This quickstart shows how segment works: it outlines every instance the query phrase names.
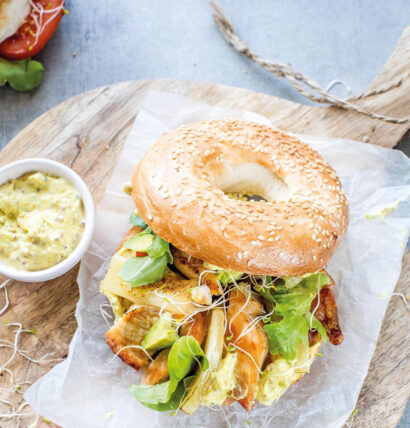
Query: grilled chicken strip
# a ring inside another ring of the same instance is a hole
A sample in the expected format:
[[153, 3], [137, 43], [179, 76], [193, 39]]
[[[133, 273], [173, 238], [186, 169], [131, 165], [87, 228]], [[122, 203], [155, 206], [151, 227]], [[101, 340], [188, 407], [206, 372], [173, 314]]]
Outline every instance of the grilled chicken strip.
[[180, 332], [180, 336], [184, 336], [189, 335], [195, 338], [199, 345], [202, 345], [203, 342], [207, 333], [209, 320], [207, 315], [203, 312], [199, 312], [193, 316], [191, 320], [185, 323], [181, 327]]
[[[226, 335], [229, 337], [232, 333], [232, 337], [228, 343], [238, 347], [237, 351], [238, 355], [236, 379], [237, 385], [233, 393], [234, 397], [238, 397], [238, 401], [248, 412], [254, 406], [255, 394], [259, 379], [261, 368], [268, 352], [268, 341], [266, 333], [264, 330], [262, 321], [257, 322], [252, 328], [250, 325], [255, 318], [265, 313], [262, 305], [252, 294], [248, 300], [248, 294], [235, 288], [231, 292], [229, 306], [227, 312], [228, 323]], [[249, 331], [241, 336], [242, 332], [249, 326]]]
[[160, 308], [153, 306], [146, 306], [144, 307], [131, 307], [129, 311], [121, 317], [115, 325], [108, 330], [105, 336], [108, 344], [114, 353], [118, 355], [125, 363], [138, 370], [147, 365], [149, 361], [149, 356], [141, 349], [129, 345], [140, 345], [152, 325], [158, 320]]
[[[185, 276], [190, 279], [198, 280], [202, 272], [207, 270], [203, 265], [203, 261], [193, 257], [189, 257], [185, 252], [181, 251], [174, 247], [171, 247], [171, 252], [173, 256], [173, 263], [176, 268]], [[222, 290], [221, 286], [214, 273], [208, 272], [203, 274], [202, 279], [202, 283], [208, 286], [211, 291], [213, 295], [222, 295]]]
[[[314, 315], [323, 325], [328, 336], [329, 342], [335, 345], [340, 345], [343, 341], [343, 335], [339, 324], [337, 307], [334, 295], [330, 287], [325, 285], [320, 292], [320, 300], [318, 308], [314, 313]], [[311, 310], [312, 312], [316, 308], [318, 301], [318, 297], [314, 297], [316, 298], [312, 301]]]
[[[153, 361], [149, 364], [144, 373], [141, 385], [153, 385], [165, 380], [169, 377], [168, 363], [167, 361], [170, 348], [168, 348], [160, 351]], [[208, 317], [203, 313], [196, 313], [190, 321], [182, 325], [180, 332], [180, 336], [184, 336], [189, 335], [195, 338], [200, 345], [202, 345], [206, 335], [208, 327]]]
[[167, 348], [160, 351], [153, 361], [149, 363], [148, 367], [145, 369], [143, 377], [140, 385], [154, 385], [161, 382], [169, 377], [168, 362], [168, 355], [171, 348]]

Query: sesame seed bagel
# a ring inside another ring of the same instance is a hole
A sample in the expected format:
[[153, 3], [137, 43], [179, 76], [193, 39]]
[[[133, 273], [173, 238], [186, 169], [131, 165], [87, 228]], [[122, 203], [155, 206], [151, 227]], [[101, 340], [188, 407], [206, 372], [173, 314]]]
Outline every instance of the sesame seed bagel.
[[[134, 171], [132, 179], [132, 194], [137, 210], [150, 227], [161, 237], [192, 256], [223, 268], [259, 275], [296, 276], [317, 271], [329, 261], [346, 229], [348, 222], [347, 202], [336, 173], [317, 152], [296, 138], [261, 124], [235, 120], [213, 120], [181, 127], [161, 136], [145, 155]], [[232, 198], [230, 194], [235, 192], [260, 195], [264, 200], [241, 200]]]

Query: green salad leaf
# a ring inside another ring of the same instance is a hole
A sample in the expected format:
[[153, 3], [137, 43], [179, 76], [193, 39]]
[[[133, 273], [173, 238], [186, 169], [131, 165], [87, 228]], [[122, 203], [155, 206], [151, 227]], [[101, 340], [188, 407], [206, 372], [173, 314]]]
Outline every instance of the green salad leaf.
[[33, 89], [39, 85], [42, 79], [44, 67], [40, 62], [29, 59], [14, 61], [10, 61], [0, 57], [0, 87], [8, 83], [15, 91], [28, 91]]
[[162, 239], [153, 232], [152, 231], [148, 232], [143, 231], [131, 237], [123, 244], [123, 248], [125, 248], [137, 251], [146, 252], [150, 258], [156, 258], [160, 257], [165, 254], [168, 254], [169, 262], [172, 263], [173, 259], [168, 242]]
[[272, 355], [279, 354], [284, 358], [288, 360], [292, 360], [296, 358], [298, 354], [298, 347], [300, 343], [304, 347], [308, 347], [308, 337], [309, 325], [303, 316], [294, 315], [290, 315], [280, 321], [271, 323], [265, 325], [264, 328], [268, 335], [269, 341], [269, 350]]
[[168, 256], [168, 263], [172, 263], [173, 259], [172, 255], [170, 251], [169, 243], [158, 236], [156, 234], [153, 242], [151, 246], [146, 251], [149, 257], [156, 258], [166, 255]]
[[191, 336], [183, 336], [176, 340], [172, 346], [168, 356], [168, 365], [170, 377], [169, 381], [154, 385], [131, 385], [128, 391], [144, 405], [152, 409], [160, 411], [173, 410], [178, 409], [186, 394], [190, 383], [195, 376], [188, 376], [194, 367], [195, 363], [198, 363], [200, 370], [205, 370], [209, 367], [209, 363], [199, 343]]
[[[286, 360], [292, 360], [297, 357], [299, 346], [308, 347], [308, 334], [310, 327], [315, 328], [326, 342], [327, 338], [325, 329], [317, 318], [311, 316], [310, 312], [312, 301], [324, 285], [330, 284], [330, 279], [325, 273], [316, 273], [293, 279], [284, 278], [284, 283], [279, 285], [276, 290], [272, 288], [268, 289], [264, 287], [261, 293], [267, 299], [275, 303], [274, 314], [276, 320], [264, 325], [264, 328], [268, 335], [270, 351], [272, 355], [279, 354]], [[310, 326], [310, 320], [312, 317], [312, 326]]]
[[267, 300], [271, 302], [275, 302], [274, 301], [272, 294], [272, 293], [276, 290], [270, 287], [262, 286], [261, 287], [257, 287], [256, 289], [259, 293], [263, 297]]
[[263, 281], [261, 285], [256, 287], [256, 291], [257, 291], [267, 300], [271, 302], [275, 302], [274, 301], [272, 294], [273, 293], [278, 290], [278, 285], [283, 284], [283, 281], [280, 279], [276, 279], [274, 282], [271, 276], [264, 276], [266, 277], [262, 277]]
[[[196, 377], [194, 376], [188, 376], [179, 383], [175, 391], [171, 395], [168, 401], [163, 402], [160, 400], [166, 400], [166, 392], [169, 388], [170, 381], [155, 385], [133, 385], [129, 388], [129, 392], [143, 404], [147, 407], [157, 411], [162, 411], [177, 410], [185, 398], [187, 394], [191, 381]], [[161, 384], [162, 388], [158, 388]]]
[[300, 284], [309, 289], [317, 292], [318, 284], [322, 286], [330, 283], [330, 279], [324, 272], [318, 272], [313, 274], [306, 274], [302, 276], [294, 277], [282, 277], [285, 283], [284, 285], [289, 289], [290, 289]]
[[136, 211], [137, 210], [133, 210], [130, 215], [129, 219], [129, 223], [130, 223], [138, 227], [140, 227], [144, 229], [147, 228], [147, 224], [145, 222], [141, 217]]
[[[173, 258], [170, 250], [169, 243], [158, 236], [152, 230], [134, 209], [129, 218], [130, 223], [138, 227], [145, 228], [140, 233], [128, 239], [124, 244], [124, 248], [134, 249], [138, 251], [146, 252], [148, 255], [144, 257], [131, 257], [126, 260], [118, 275], [133, 287], [137, 287], [155, 282], [163, 278], [168, 264], [173, 262]], [[152, 235], [153, 239], [151, 245], [148, 241], [148, 248], [139, 249], [136, 245], [138, 240], [141, 246], [141, 239], [138, 238], [144, 235]]]
[[202, 263], [206, 269], [208, 269], [216, 271], [217, 275], [217, 279], [224, 285], [229, 285], [227, 284], [232, 283], [238, 279], [243, 275], [243, 272], [241, 272], [233, 270], [227, 270], [207, 262]]
[[228, 285], [230, 283], [232, 283], [241, 277], [243, 274], [242, 272], [230, 270], [222, 270], [224, 271], [220, 271], [217, 275], [217, 279], [224, 285]]
[[139, 233], [142, 235], [149, 234], [155, 235], [155, 234], [152, 229], [148, 226], [145, 229]]
[[170, 380], [162, 383], [154, 385], [131, 385], [129, 388], [129, 392], [146, 406], [151, 405], [164, 404], [169, 401], [168, 396], [169, 392]]
[[315, 293], [301, 285], [299, 285], [289, 290], [284, 286], [280, 286], [277, 291], [273, 295], [273, 299], [275, 303], [275, 313], [284, 317], [288, 316], [289, 314], [302, 315], [310, 311], [311, 302], [320, 289], [317, 289]]
[[311, 315], [309, 315], [308, 320], [309, 325], [311, 321], [310, 320], [312, 319], [312, 328], [316, 329], [326, 344], [328, 342], [328, 338], [326, 330], [322, 324], [315, 316], [311, 317]]
[[125, 261], [119, 273], [119, 276], [133, 287], [138, 287], [144, 285], [153, 283], [162, 279], [165, 273], [169, 259], [168, 255], [164, 254], [162, 257], [154, 258], [148, 256], [142, 257], [131, 257]]

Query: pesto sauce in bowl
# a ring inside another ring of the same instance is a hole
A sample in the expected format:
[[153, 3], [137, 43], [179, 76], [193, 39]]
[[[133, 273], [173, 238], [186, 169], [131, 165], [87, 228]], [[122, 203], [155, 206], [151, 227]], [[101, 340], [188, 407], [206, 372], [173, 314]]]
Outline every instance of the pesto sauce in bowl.
[[0, 262], [19, 270], [30, 271], [37, 271], [49, 268], [66, 259], [74, 250], [80, 242], [85, 226], [85, 216], [83, 204], [79, 191], [64, 178], [41, 172], [31, 172], [20, 177], [6, 182], [0, 186]]

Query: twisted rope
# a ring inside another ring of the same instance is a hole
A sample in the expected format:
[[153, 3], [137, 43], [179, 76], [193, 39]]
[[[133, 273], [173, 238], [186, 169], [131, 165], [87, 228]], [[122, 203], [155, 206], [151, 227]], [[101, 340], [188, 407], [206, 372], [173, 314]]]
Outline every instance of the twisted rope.
[[[252, 51], [244, 41], [239, 38], [229, 20], [221, 8], [216, 3], [211, 2], [214, 12], [213, 17], [221, 32], [224, 37], [234, 50], [268, 71], [272, 74], [287, 80], [304, 96], [314, 102], [323, 104], [327, 104], [347, 110], [354, 111], [372, 118], [395, 124], [403, 124], [409, 122], [409, 118], [393, 118], [372, 112], [350, 101], [356, 100], [386, 92], [393, 88], [400, 86], [406, 77], [402, 77], [383, 88], [371, 91], [366, 94], [362, 94], [347, 100], [341, 99], [332, 95], [323, 88], [316, 82], [303, 74], [294, 70], [291, 66], [263, 59], [259, 55]], [[311, 89], [314, 93], [307, 90], [303, 85]]]

